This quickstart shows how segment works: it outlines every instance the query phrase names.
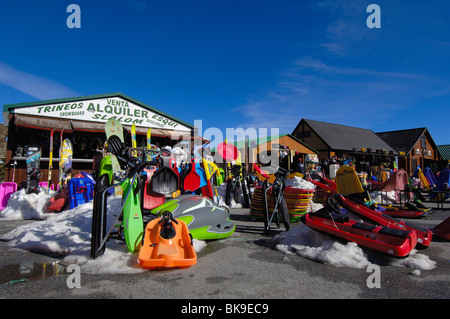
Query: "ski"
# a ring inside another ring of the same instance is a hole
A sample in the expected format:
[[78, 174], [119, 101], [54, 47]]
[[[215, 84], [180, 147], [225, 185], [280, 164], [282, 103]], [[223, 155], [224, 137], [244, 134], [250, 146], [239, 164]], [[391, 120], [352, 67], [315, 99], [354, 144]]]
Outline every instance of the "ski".
[[50, 134], [49, 153], [49, 165], [48, 172], [47, 187], [47, 191], [48, 193], [51, 187], [51, 180], [53, 165], [52, 166], [53, 158], [53, 138], [54, 132], [55, 130], [53, 129]]
[[137, 149], [136, 131], [136, 127], [134, 123], [133, 124], [131, 128], [131, 138], [132, 152], [131, 154], [133, 157], [137, 157], [138, 155], [136, 148]]
[[71, 141], [67, 138], [61, 142], [60, 150], [59, 173], [60, 173], [59, 178], [59, 188], [60, 190], [66, 185], [68, 181], [71, 177], [72, 167], [72, 160], [73, 152], [72, 145]]

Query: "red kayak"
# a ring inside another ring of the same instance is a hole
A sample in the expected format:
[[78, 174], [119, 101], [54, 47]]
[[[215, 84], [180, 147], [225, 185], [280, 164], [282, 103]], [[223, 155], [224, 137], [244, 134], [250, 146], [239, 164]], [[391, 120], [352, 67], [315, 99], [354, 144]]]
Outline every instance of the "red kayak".
[[326, 207], [314, 213], [309, 213], [305, 215], [304, 221], [307, 226], [315, 230], [339, 237], [365, 247], [396, 257], [407, 257], [417, 243], [417, 236], [415, 231], [411, 230], [406, 230], [396, 229], [380, 225], [376, 226], [371, 224], [358, 222], [349, 219], [348, 212], [337, 214], [329, 212]]
[[338, 194], [336, 198], [342, 207], [363, 217], [383, 226], [407, 231], [412, 230], [416, 231], [417, 236], [417, 240], [418, 244], [428, 247], [430, 245], [432, 237], [432, 231], [430, 230], [408, 224], [401, 220], [395, 219], [381, 212], [371, 209], [364, 204], [358, 202], [357, 200], [351, 199], [347, 196], [345, 196]]

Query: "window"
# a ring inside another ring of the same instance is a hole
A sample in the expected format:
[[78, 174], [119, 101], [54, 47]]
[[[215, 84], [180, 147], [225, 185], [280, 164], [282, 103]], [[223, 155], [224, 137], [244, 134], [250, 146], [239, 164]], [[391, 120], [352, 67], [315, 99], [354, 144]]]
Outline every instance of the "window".
[[422, 135], [420, 139], [421, 149], [426, 149], [426, 136]]

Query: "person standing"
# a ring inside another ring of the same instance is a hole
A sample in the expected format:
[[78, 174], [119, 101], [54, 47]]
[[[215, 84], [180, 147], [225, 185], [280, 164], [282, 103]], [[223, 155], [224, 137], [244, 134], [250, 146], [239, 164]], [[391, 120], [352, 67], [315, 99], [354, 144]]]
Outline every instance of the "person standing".
[[300, 172], [301, 174], [305, 175], [305, 168], [302, 158], [300, 158], [299, 157], [298, 162], [295, 169], [296, 172]]

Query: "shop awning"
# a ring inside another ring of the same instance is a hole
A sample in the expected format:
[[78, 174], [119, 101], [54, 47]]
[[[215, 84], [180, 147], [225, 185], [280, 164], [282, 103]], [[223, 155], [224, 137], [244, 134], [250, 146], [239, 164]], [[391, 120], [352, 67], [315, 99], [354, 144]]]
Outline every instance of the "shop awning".
[[54, 129], [58, 130], [73, 131], [72, 124], [71, 126], [70, 120], [66, 119], [52, 118], [34, 116], [26, 115], [20, 115], [16, 114], [14, 117], [14, 124], [17, 126], [21, 126], [39, 129], [45, 129], [50, 130]]
[[[102, 123], [74, 120], [35, 116], [19, 114], [14, 114], [14, 124], [18, 126], [30, 127], [31, 128], [51, 130], [54, 129], [59, 130], [63, 130], [67, 132], [77, 131], [96, 132], [104, 132], [105, 125]], [[182, 138], [187, 139], [191, 139], [190, 133], [182, 131], [160, 129], [152, 128], [152, 136], [165, 137], [175, 140], [178, 140]], [[136, 134], [146, 134], [148, 129], [144, 127], [136, 127]], [[124, 129], [130, 132], [132, 127], [128, 125], [123, 125]], [[203, 143], [207, 142], [205, 139]]]

